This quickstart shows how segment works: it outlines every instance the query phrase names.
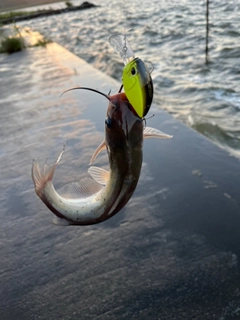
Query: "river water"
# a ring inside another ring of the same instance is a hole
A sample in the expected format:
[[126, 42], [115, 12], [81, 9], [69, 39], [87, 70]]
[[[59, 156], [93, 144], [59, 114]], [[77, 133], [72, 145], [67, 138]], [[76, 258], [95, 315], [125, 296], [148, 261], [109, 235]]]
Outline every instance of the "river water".
[[[41, 18], [21, 23], [42, 32], [46, 37], [59, 43], [97, 68], [110, 75], [120, 81], [123, 63], [107, 42], [109, 35], [116, 32], [122, 32], [131, 29], [128, 33], [128, 39], [136, 55], [147, 61], [151, 62], [154, 68], [152, 73], [155, 89], [155, 95], [154, 102], [159, 106], [209, 138], [235, 155], [240, 156], [240, 47], [239, 43], [240, 31], [240, 2], [236, 0], [223, 1], [219, 0], [210, 1], [209, 65], [205, 65], [205, 20], [206, 0], [162, 1], [157, 0], [125, 1], [108, 0], [104, 1], [96, 0], [92, 2], [100, 7], [87, 10]], [[63, 3], [50, 5], [53, 7], [66, 5]], [[82, 1], [72, 1], [77, 5]]]
[[[55, 187], [86, 177], [90, 157], [104, 137], [104, 122], [107, 103], [104, 97], [85, 91], [72, 91], [59, 98], [60, 93], [69, 88], [79, 85], [91, 86], [104, 92], [115, 88], [116, 83], [105, 74], [96, 70], [53, 42], [46, 48], [33, 48], [11, 55], [0, 55], [0, 222], [0, 320], [120, 320], [124, 319], [139, 320], [240, 320], [240, 232], [240, 200], [239, 196], [240, 164], [238, 159], [230, 156], [195, 132], [189, 133], [189, 129], [160, 109], [152, 108], [156, 116], [147, 121], [148, 125], [173, 135], [173, 140], [147, 139], [143, 147], [143, 167], [137, 188], [130, 202], [115, 216], [103, 223], [91, 226], [65, 228], [51, 225], [52, 214], [35, 194], [31, 174], [32, 158], [52, 164], [61, 150], [64, 142], [68, 141], [65, 153], [54, 178]], [[229, 127], [223, 131], [230, 141], [237, 141], [237, 119], [238, 115], [237, 98], [237, 63], [233, 64], [234, 58], [222, 58], [211, 49], [211, 63], [206, 69], [204, 62], [204, 27], [204, 20], [201, 29], [203, 33], [202, 38], [184, 29], [164, 25], [151, 8], [144, 5], [145, 10], [140, 19], [140, 7], [126, 5], [126, 9], [116, 3], [114, 15], [107, 14], [107, 5], [77, 13], [38, 19], [22, 23], [40, 31], [82, 57], [92, 64], [119, 79], [123, 65], [106, 41], [110, 33], [132, 26], [134, 30], [128, 36], [134, 50], [141, 57], [152, 62], [154, 66], [155, 102], [188, 124], [188, 118], [203, 117], [207, 123], [214, 122], [223, 127], [222, 123]], [[93, 164], [108, 169], [107, 154], [103, 151]], [[185, 49], [192, 54], [190, 59], [181, 48], [196, 42], [200, 51]], [[169, 4], [163, 8], [156, 5], [155, 9], [166, 16]], [[177, 30], [175, 41], [173, 31], [178, 29], [188, 42], [184, 42]], [[147, 25], [151, 15], [156, 29]], [[216, 104], [223, 105], [224, 101], [227, 107], [220, 109]], [[123, 18], [124, 10], [128, 12], [128, 18]], [[199, 16], [205, 9], [199, 6]], [[234, 139], [229, 138], [231, 128]], [[229, 10], [234, 17], [237, 13]], [[223, 139], [222, 146], [228, 140]]]
[[[0, 274], [0, 320], [147, 320], [239, 320], [240, 314], [240, 234], [239, 195], [240, 167], [239, 160], [228, 155], [222, 150], [196, 133], [190, 133], [188, 128], [162, 110], [154, 110], [156, 116], [150, 119], [147, 124], [173, 135], [174, 139], [146, 139], [143, 148], [143, 165], [138, 186], [131, 200], [118, 214], [103, 223], [89, 226], [60, 227], [51, 225], [52, 214], [35, 194], [31, 174], [32, 159], [39, 159], [40, 163], [54, 163], [64, 143], [68, 141], [65, 152], [54, 177], [54, 186], [57, 188], [68, 182], [86, 177], [90, 158], [104, 137], [103, 129], [107, 103], [105, 98], [91, 92], [81, 90], [70, 92], [59, 98], [59, 94], [71, 86], [83, 83], [96, 87], [105, 92], [112, 83], [112, 78], [84, 63], [62, 47], [54, 43], [45, 48], [33, 48], [10, 55], [0, 55], [0, 74], [1, 78], [0, 95], [0, 255], [1, 259]], [[108, 169], [107, 153], [102, 151], [93, 164]]]

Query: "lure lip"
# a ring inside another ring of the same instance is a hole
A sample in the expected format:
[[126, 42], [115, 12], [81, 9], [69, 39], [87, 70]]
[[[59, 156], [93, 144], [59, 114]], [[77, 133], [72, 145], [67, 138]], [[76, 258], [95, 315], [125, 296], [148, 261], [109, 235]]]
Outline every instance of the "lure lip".
[[135, 58], [133, 51], [127, 39], [126, 34], [116, 33], [115, 33], [110, 36], [109, 36], [108, 40], [110, 44], [115, 51], [115, 52], [119, 54], [123, 61], [125, 66], [127, 64]]

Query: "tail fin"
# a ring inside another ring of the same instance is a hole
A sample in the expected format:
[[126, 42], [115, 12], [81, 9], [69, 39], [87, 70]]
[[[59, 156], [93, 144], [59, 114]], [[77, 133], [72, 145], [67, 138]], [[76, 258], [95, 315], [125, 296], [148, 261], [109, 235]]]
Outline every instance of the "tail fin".
[[32, 178], [35, 186], [35, 190], [38, 196], [41, 194], [46, 184], [52, 180], [56, 166], [56, 164], [50, 166], [46, 164], [44, 164], [43, 168], [40, 168], [38, 161], [34, 160], [33, 159], [32, 172]]
[[32, 171], [32, 177], [37, 195], [40, 197], [45, 186], [48, 182], [52, 181], [54, 174], [56, 168], [65, 150], [65, 147], [66, 143], [65, 143], [61, 152], [59, 156], [54, 164], [50, 166], [45, 163], [43, 167], [41, 169], [38, 162], [39, 161], [33, 160]]

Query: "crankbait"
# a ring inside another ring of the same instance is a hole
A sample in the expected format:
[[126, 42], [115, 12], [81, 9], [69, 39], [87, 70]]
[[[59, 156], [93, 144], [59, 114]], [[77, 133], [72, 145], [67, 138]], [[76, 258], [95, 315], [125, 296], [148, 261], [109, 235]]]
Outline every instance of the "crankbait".
[[123, 70], [122, 79], [124, 90], [129, 101], [140, 118], [145, 117], [149, 110], [153, 99], [153, 84], [150, 72], [148, 68], [144, 62], [139, 58], [135, 56], [132, 49], [129, 44], [127, 40], [126, 35], [122, 34], [114, 34], [109, 37], [109, 43], [121, 57], [125, 65]]

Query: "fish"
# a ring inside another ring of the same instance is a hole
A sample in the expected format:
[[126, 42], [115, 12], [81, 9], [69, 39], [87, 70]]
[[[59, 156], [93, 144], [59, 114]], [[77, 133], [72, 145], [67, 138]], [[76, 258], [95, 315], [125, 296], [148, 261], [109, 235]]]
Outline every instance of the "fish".
[[146, 64], [139, 58], [135, 56], [131, 47], [129, 44], [125, 34], [116, 33], [109, 37], [109, 43], [120, 56], [124, 62], [124, 66], [122, 74], [122, 80], [124, 91], [129, 101], [134, 108], [140, 118], [145, 117], [149, 110], [152, 104], [154, 91], [153, 86], [153, 82], [151, 76], [151, 72]]
[[133, 107], [124, 92], [120, 92], [111, 96], [90, 88], [80, 87], [76, 89], [85, 89], [97, 92], [105, 96], [109, 100], [105, 122], [105, 137], [103, 141], [96, 149], [90, 161], [90, 165], [95, 160], [99, 153], [106, 149], [107, 151], [109, 163], [109, 170], [94, 166], [90, 166], [88, 172], [91, 177], [87, 177], [78, 181], [74, 181], [67, 184], [56, 190], [52, 182], [52, 180], [56, 169], [62, 157], [65, 150], [65, 145], [54, 164], [50, 166], [46, 164], [40, 166], [38, 160], [33, 160], [32, 171], [32, 177], [37, 195], [43, 202], [54, 214], [53, 223], [64, 226], [69, 225], [89, 225], [102, 222], [112, 217], [124, 207], [133, 195], [137, 185], [141, 171], [142, 163], [142, 155], [143, 139], [152, 137], [161, 138], [171, 138], [171, 136], [153, 128], [144, 126], [145, 121], [137, 115]]

